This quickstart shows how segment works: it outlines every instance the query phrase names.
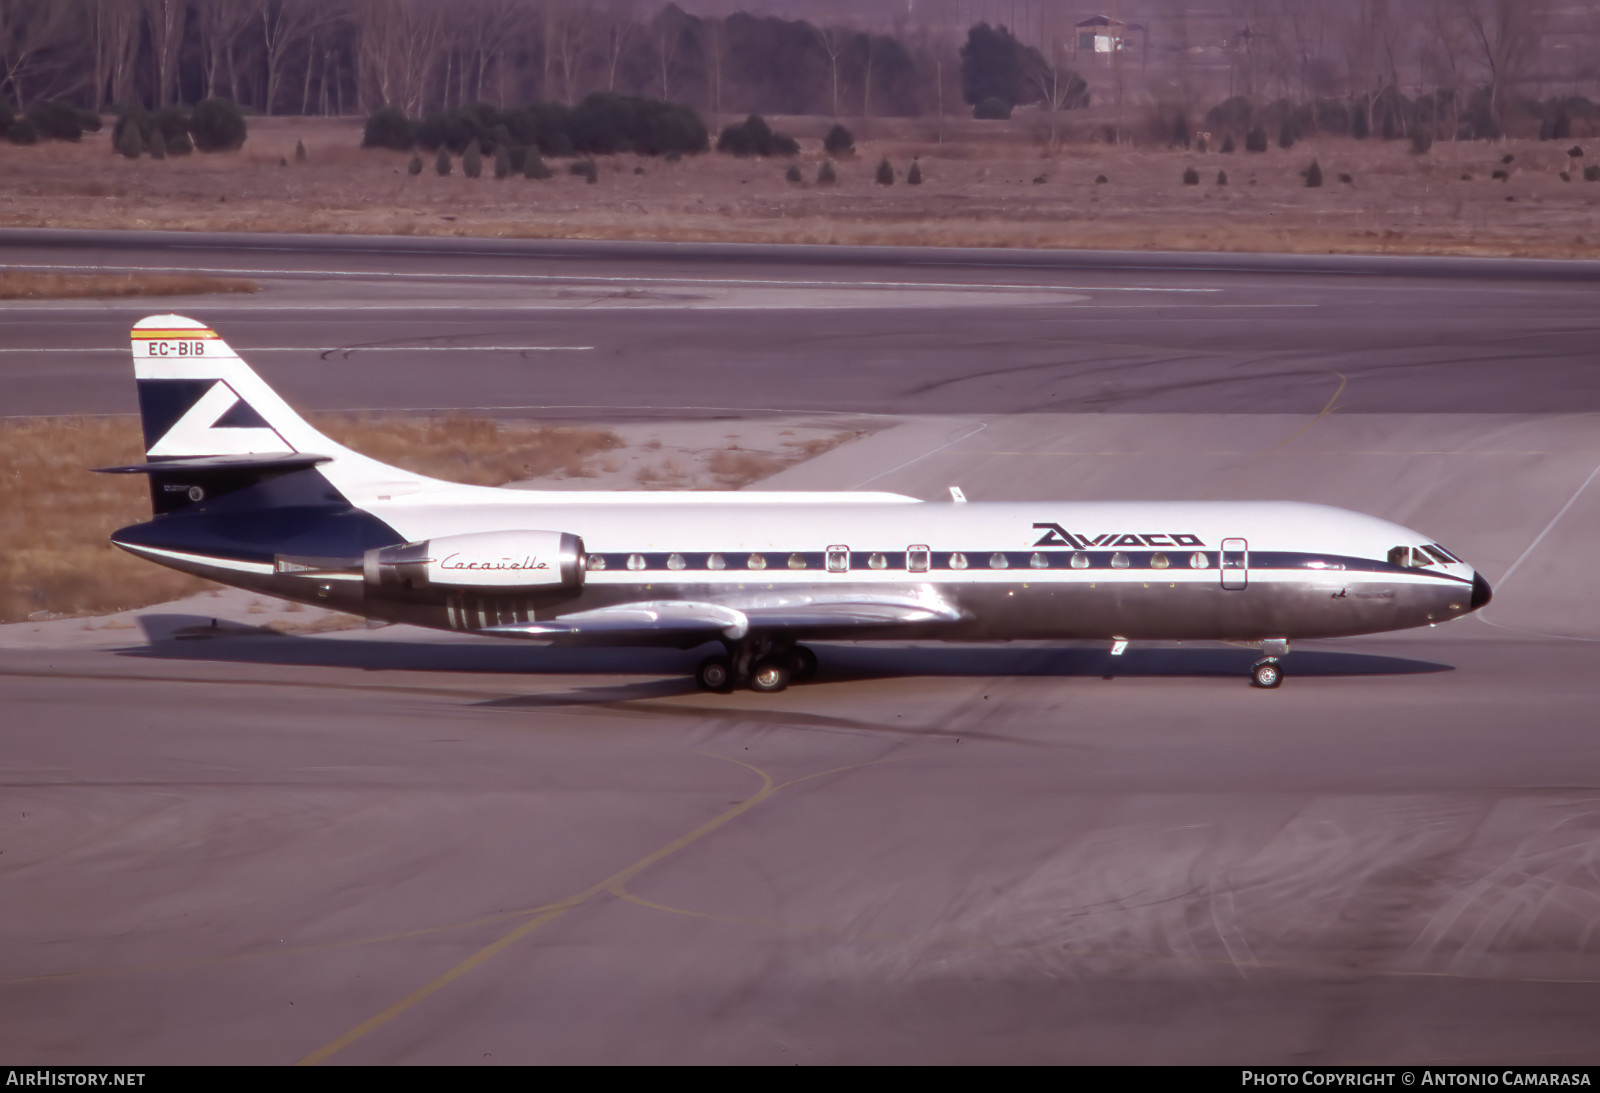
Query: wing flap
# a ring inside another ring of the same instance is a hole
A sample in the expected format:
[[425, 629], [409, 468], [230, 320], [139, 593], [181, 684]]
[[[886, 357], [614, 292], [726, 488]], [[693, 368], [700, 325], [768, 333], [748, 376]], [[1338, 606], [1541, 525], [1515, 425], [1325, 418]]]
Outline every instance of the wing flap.
[[754, 629], [792, 630], [885, 627], [959, 621], [962, 616], [959, 611], [942, 602], [904, 601], [860, 599], [849, 601], [829, 601], [744, 608]]
[[962, 620], [961, 612], [944, 601], [858, 598], [830, 600], [801, 600], [731, 605], [688, 601], [649, 601], [618, 605], [544, 619], [482, 628], [483, 633], [555, 643], [628, 644], [690, 644], [719, 639], [738, 640], [752, 631], [775, 631], [804, 636], [807, 632], [846, 633], [854, 630], [950, 623]]
[[675, 644], [687, 639], [694, 643], [725, 637], [736, 640], [748, 633], [748, 621], [742, 612], [715, 604], [686, 601], [642, 601], [562, 615], [551, 619], [484, 627], [481, 632], [495, 635], [561, 643], [625, 644], [634, 641], [650, 644]]

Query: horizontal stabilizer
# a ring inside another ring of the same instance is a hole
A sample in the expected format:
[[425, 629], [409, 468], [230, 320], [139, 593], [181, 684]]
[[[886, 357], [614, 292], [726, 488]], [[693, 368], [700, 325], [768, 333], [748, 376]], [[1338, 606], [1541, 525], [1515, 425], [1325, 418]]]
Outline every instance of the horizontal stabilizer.
[[329, 462], [334, 457], [303, 453], [282, 453], [183, 457], [131, 465], [95, 468], [96, 473], [143, 474], [182, 472], [216, 472], [220, 473], [265, 471], [286, 472]]

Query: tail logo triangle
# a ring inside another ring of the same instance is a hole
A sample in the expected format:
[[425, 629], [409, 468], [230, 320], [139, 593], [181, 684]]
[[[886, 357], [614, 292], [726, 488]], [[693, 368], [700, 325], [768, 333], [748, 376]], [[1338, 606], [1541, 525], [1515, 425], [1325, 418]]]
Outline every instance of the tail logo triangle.
[[296, 450], [224, 381], [219, 379], [186, 410], [147, 451], [150, 457], [171, 457], [209, 455], [292, 453]]

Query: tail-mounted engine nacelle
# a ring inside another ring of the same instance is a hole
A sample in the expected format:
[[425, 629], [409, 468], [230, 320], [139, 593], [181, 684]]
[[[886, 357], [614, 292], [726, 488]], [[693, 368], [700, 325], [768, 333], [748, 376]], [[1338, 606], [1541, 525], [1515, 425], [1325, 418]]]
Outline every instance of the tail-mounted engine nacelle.
[[581, 587], [586, 569], [583, 540], [569, 533], [542, 531], [498, 531], [447, 536], [366, 551], [363, 557], [363, 574], [367, 586], [506, 591]]

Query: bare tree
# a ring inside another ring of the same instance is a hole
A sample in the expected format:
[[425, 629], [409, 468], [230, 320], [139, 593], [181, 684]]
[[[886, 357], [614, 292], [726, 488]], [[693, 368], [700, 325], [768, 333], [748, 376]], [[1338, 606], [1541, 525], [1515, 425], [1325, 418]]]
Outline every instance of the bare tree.
[[849, 44], [853, 32], [836, 26], [812, 27], [814, 36], [830, 62], [831, 70], [831, 93], [832, 115], [836, 120], [839, 115], [839, 62]]
[[357, 53], [360, 76], [357, 92], [365, 107], [395, 105], [412, 114], [422, 113], [426, 88], [436, 64], [443, 36], [442, 9], [430, 0], [351, 0], [349, 12], [357, 34]]
[[1497, 135], [1501, 129], [1503, 95], [1522, 80], [1542, 41], [1550, 12], [1549, 0], [1454, 0], [1454, 12], [1474, 46], [1488, 79], [1489, 119]]
[[[206, 97], [217, 96], [223, 66], [226, 62], [229, 75], [229, 98], [237, 100], [238, 94], [236, 75], [233, 64], [233, 54], [240, 36], [256, 15], [252, 6], [235, 0], [193, 0], [193, 10], [202, 53]], [[118, 0], [97, 0], [101, 6], [110, 6]]]
[[275, 111], [286, 60], [321, 27], [335, 17], [336, 11], [324, 0], [240, 0], [254, 5], [261, 26], [266, 78], [262, 109], [269, 115]]
[[157, 105], [164, 105], [173, 101], [177, 87], [177, 63], [187, 9], [186, 0], [144, 0], [143, 4], [147, 28], [156, 64], [155, 99]]
[[706, 49], [708, 90], [713, 125], [720, 124], [719, 119], [723, 112], [723, 72], [727, 49], [725, 21], [719, 17], [710, 17], [702, 20], [702, 35]]
[[1369, 132], [1372, 126], [1373, 105], [1383, 85], [1381, 54], [1387, 32], [1385, 26], [1389, 19], [1388, 0], [1359, 0], [1348, 7], [1346, 18], [1338, 32], [1345, 63], [1347, 92], [1357, 100], [1362, 117], [1359, 132]]
[[64, 3], [40, 3], [36, 0], [0, 0], [0, 88], [9, 88], [19, 110], [25, 109], [29, 95], [43, 97], [54, 91], [66, 90], [62, 79], [82, 85], [81, 73], [74, 73], [71, 66], [62, 64], [58, 51], [82, 37], [74, 11]]
[[547, 36], [547, 69], [549, 61], [548, 51], [552, 49], [560, 68], [564, 100], [569, 104], [576, 102], [581, 70], [593, 28], [587, 12], [582, 5], [561, 0], [547, 0], [545, 8], [545, 32]]
[[[1165, 0], [1167, 6], [1162, 12], [1169, 39], [1176, 47], [1176, 55], [1168, 73], [1171, 84], [1169, 96], [1181, 104], [1186, 114], [1198, 98], [1194, 68], [1191, 62], [1191, 49], [1194, 43], [1193, 34], [1184, 0]], [[1123, 105], [1125, 90], [1125, 71], [1120, 61], [1120, 53], [1112, 55], [1112, 80], [1113, 102], [1116, 108], [1115, 126], [1118, 142], [1123, 139], [1124, 128]]]
[[470, 0], [460, 12], [460, 101], [467, 101], [467, 81], [472, 80], [472, 100], [483, 100], [486, 79], [492, 71], [500, 88], [499, 99], [503, 107], [506, 96], [506, 82], [500, 74], [506, 49], [525, 13], [525, 6], [517, 0]]
[[604, 53], [606, 90], [615, 91], [620, 62], [639, 29], [635, 0], [610, 0], [595, 10], [595, 18]]
[[141, 18], [137, 0], [87, 0], [85, 14], [91, 53], [92, 105], [98, 107], [104, 104], [125, 102], [131, 98], [135, 59], [139, 50]]
[[1464, 62], [1471, 49], [1459, 20], [1453, 18], [1452, 6], [1455, 0], [1433, 0], [1429, 10], [1425, 38], [1419, 50], [1419, 65], [1423, 79], [1433, 87], [1436, 112], [1442, 98], [1449, 108], [1449, 124], [1441, 125], [1443, 119], [1436, 113], [1433, 119], [1436, 137], [1442, 127], [1453, 141], [1459, 132], [1460, 99], [1465, 87]]
[[650, 23], [648, 29], [656, 71], [655, 75], [661, 99], [672, 98], [672, 84], [682, 52], [689, 36], [691, 20], [682, 10], [673, 5], [669, 5], [660, 11]]
[[876, 47], [876, 38], [869, 32], [858, 36], [857, 40], [864, 55], [862, 70], [862, 118], [870, 118], [870, 99]]
[[1066, 54], [1063, 41], [1053, 36], [1045, 45], [1044, 52], [1028, 50], [1025, 73], [1030, 84], [1036, 89], [1049, 116], [1049, 147], [1057, 148], [1059, 111], [1083, 105], [1087, 100], [1087, 86], [1082, 77], [1064, 63]]
[[1264, 50], [1265, 40], [1261, 26], [1262, 0], [1233, 0], [1232, 9], [1236, 28], [1229, 38], [1228, 47], [1230, 52], [1229, 97], [1237, 95], [1254, 100], [1261, 91], [1258, 80], [1261, 54]]

